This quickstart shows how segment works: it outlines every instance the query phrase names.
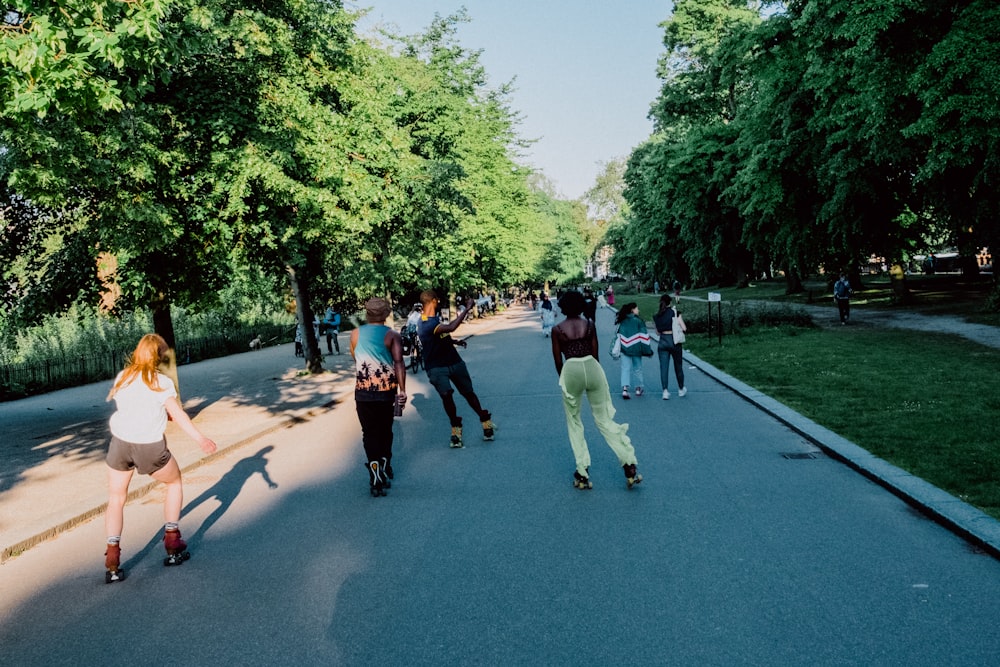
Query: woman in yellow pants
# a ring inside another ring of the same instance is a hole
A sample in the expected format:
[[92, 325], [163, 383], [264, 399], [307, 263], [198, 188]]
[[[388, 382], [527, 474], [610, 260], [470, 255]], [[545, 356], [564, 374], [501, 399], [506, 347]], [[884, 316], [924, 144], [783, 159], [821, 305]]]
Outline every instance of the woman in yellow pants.
[[566, 319], [554, 328], [552, 334], [552, 351], [562, 393], [569, 437], [576, 461], [574, 476], [574, 486], [579, 489], [592, 489], [592, 484], [589, 478], [590, 456], [581, 419], [582, 397], [586, 393], [596, 425], [622, 466], [629, 489], [643, 480], [637, 471], [635, 452], [627, 433], [628, 425], [614, 422], [615, 413], [606, 376], [598, 360], [598, 342], [594, 323], [582, 317], [586, 305], [583, 295], [571, 290], [560, 299], [559, 306]]

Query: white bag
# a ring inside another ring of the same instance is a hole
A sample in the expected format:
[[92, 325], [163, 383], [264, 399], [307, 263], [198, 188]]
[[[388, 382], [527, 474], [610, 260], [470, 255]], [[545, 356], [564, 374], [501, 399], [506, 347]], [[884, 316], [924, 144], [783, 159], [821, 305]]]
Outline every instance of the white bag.
[[621, 355], [621, 340], [620, 335], [616, 333], [615, 338], [610, 351], [612, 358], [616, 360], [620, 359]]
[[675, 345], [684, 343], [686, 339], [685, 334], [686, 327], [680, 315], [679, 314], [672, 318], [672, 337]]

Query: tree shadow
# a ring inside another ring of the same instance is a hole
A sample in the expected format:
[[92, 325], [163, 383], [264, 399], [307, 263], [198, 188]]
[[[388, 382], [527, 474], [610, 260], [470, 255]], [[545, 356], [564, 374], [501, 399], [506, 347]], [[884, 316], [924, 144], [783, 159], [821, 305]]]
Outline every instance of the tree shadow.
[[[292, 355], [290, 346], [280, 346], [257, 352], [247, 352], [180, 367], [181, 399], [189, 416], [199, 422], [210, 436], [211, 409], [220, 405], [227, 414], [233, 409], [252, 408], [252, 419], [263, 421], [269, 416], [292, 415], [317, 404], [317, 396], [354, 375], [348, 355], [328, 357], [328, 371], [321, 376], [303, 375]], [[106, 423], [116, 407], [104, 400], [111, 385], [110, 380], [83, 386], [66, 389], [0, 405], [0, 422], [7, 422], [0, 448], [3, 464], [0, 468], [0, 493], [4, 493], [24, 481], [27, 472], [52, 460], [72, 464], [72, 471], [84, 471], [89, 466], [102, 463], [110, 435]]]

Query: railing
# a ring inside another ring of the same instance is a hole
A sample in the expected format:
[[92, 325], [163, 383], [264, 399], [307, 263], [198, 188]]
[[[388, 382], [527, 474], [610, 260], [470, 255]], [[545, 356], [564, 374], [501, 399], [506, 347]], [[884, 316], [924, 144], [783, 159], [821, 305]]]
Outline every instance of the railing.
[[[0, 401], [7, 401], [113, 378], [124, 366], [132, 350], [128, 349], [47, 360], [43, 362], [7, 365], [0, 365]], [[289, 342], [294, 338], [294, 326], [271, 325], [258, 327], [231, 329], [217, 336], [186, 340], [178, 340], [176, 349], [177, 361], [181, 365], [241, 352], [249, 351], [249, 341], [258, 333], [265, 346]]]

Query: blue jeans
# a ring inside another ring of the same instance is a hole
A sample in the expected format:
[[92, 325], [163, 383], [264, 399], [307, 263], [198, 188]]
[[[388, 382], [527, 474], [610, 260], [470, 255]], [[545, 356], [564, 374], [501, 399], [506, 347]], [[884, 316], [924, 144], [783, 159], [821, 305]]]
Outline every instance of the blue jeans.
[[643, 387], [643, 360], [642, 356], [629, 356], [623, 354], [621, 358], [621, 383], [622, 387]]

